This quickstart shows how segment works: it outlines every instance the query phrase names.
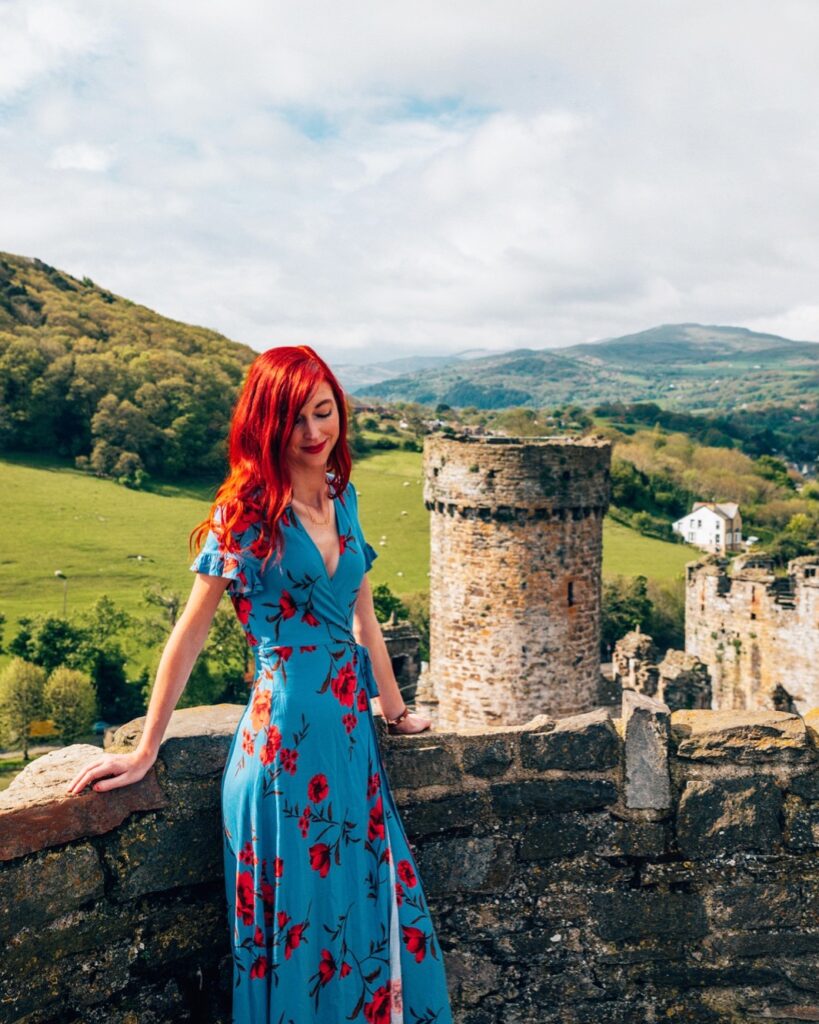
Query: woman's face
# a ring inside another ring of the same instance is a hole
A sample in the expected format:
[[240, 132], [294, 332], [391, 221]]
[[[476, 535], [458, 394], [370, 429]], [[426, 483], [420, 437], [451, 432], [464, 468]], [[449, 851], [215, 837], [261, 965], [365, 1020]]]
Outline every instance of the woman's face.
[[321, 381], [317, 386], [308, 400], [300, 411], [287, 450], [288, 462], [292, 468], [314, 469], [319, 466], [325, 466], [339, 435], [340, 428], [337, 404], [331, 386], [325, 381]]

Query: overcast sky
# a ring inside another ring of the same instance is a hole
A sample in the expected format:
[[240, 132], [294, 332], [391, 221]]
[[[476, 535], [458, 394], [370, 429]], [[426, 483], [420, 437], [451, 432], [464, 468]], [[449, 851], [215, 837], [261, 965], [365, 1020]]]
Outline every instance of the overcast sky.
[[179, 0], [0, 0], [0, 249], [42, 259], [178, 319], [212, 327], [257, 349], [307, 341], [329, 359], [360, 362], [407, 354], [564, 345], [685, 321], [739, 325], [819, 341], [819, 2], [590, 0], [310, 2]]

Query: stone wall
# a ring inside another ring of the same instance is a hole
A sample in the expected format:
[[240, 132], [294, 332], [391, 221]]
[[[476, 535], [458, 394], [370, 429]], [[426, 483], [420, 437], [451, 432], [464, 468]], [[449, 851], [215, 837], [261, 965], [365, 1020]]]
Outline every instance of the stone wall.
[[610, 495], [610, 442], [600, 438], [504, 438], [444, 437], [433, 433], [424, 439], [424, 502], [430, 513], [430, 647], [429, 680], [437, 700], [437, 721], [441, 728], [520, 724], [545, 709], [558, 716], [589, 710], [599, 702], [602, 526]]
[[753, 554], [736, 558], [729, 571], [724, 560], [710, 558], [687, 565], [686, 610], [686, 651], [699, 657], [707, 665], [712, 679], [712, 708], [778, 708], [803, 712], [819, 704], [819, 556], [809, 556], [790, 561], [786, 577], [776, 576], [769, 561]]
[[[780, 712], [676, 711], [628, 689], [619, 718], [602, 709], [558, 721], [542, 716], [512, 728], [401, 736], [379, 735], [385, 763], [422, 875], [440, 938], [457, 1024], [609, 1024], [816, 1021], [819, 1009], [819, 710], [802, 717]], [[175, 711], [155, 766], [139, 785], [67, 798], [63, 785], [98, 749], [73, 746], [37, 759], [0, 798], [0, 1023], [5, 1024], [227, 1024], [231, 973], [222, 873], [219, 810], [220, 775], [241, 707], [226, 705]], [[119, 749], [127, 749], [139, 736], [140, 720], [118, 732]]]

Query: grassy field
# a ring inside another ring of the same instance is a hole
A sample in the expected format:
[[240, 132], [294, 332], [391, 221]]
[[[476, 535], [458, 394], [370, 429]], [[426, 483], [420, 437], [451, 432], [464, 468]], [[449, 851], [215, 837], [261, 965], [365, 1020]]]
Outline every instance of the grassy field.
[[[157, 485], [152, 492], [137, 492], [44, 459], [0, 459], [0, 508], [6, 527], [0, 558], [0, 609], [6, 617], [6, 640], [14, 634], [19, 616], [41, 613], [61, 614], [65, 587], [54, 574], [57, 569], [67, 576], [67, 612], [88, 608], [103, 592], [134, 615], [155, 614], [144, 602], [143, 592], [152, 586], [187, 594], [193, 580], [187, 534], [206, 514], [217, 485]], [[416, 452], [386, 451], [357, 462], [352, 476], [360, 495], [360, 516], [366, 537], [379, 553], [371, 573], [372, 584], [386, 583], [398, 594], [427, 589], [429, 556], [428, 516], [422, 501], [422, 455]], [[607, 520], [604, 535], [604, 573], [672, 578], [697, 554], [692, 548], [648, 539], [616, 523]]]

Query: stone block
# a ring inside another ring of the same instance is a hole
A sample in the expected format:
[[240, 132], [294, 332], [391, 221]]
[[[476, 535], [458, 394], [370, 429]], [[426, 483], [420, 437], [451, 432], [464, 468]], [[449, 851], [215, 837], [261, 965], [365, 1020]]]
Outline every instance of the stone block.
[[792, 778], [788, 787], [790, 792], [797, 796], [809, 801], [819, 801], [819, 770], [815, 770], [805, 774], [799, 775]]
[[635, 809], [666, 809], [671, 803], [670, 778], [668, 764], [668, 734], [669, 710], [665, 704], [637, 691], [624, 689], [623, 694], [622, 717], [625, 742], [625, 802], [627, 807]]
[[[171, 714], [158, 754], [167, 767], [170, 777], [200, 776], [223, 771], [231, 741], [243, 713], [244, 705], [224, 704], [178, 709]], [[112, 748], [127, 750], [136, 747], [142, 735], [145, 719], [144, 715], [121, 726], [114, 735]]]
[[558, 769], [569, 771], [601, 770], [612, 767], [619, 761], [619, 738], [608, 709], [600, 708], [586, 713], [557, 720], [550, 732], [522, 732], [520, 737], [521, 762], [523, 767], [537, 770]]
[[814, 757], [804, 721], [800, 716], [773, 710], [718, 711], [700, 709], [674, 711], [671, 716], [671, 732], [678, 757], [701, 761], [728, 761], [736, 763], [763, 763], [771, 761], [788, 761], [809, 760]]
[[431, 786], [450, 785], [460, 780], [460, 772], [452, 752], [447, 745], [440, 743], [430, 743], [429, 738], [421, 740], [420, 737], [401, 738], [396, 742], [389, 742], [384, 745], [384, 762], [391, 783], [394, 787], [417, 789]]
[[796, 885], [784, 883], [768, 883], [764, 884], [745, 884], [718, 886], [706, 894], [706, 904], [709, 920], [713, 927], [744, 931], [759, 929], [797, 927], [801, 922], [800, 893]]
[[211, 810], [202, 810], [188, 817], [158, 818], [154, 815], [130, 822], [118, 830], [104, 849], [104, 859], [117, 882], [116, 897], [125, 899], [184, 886], [199, 884], [223, 876], [223, 836], [220, 816]]
[[782, 794], [775, 782], [766, 776], [744, 776], [713, 781], [687, 781], [681, 796], [677, 819], [677, 841], [682, 854], [691, 859], [702, 859], [751, 849], [767, 853], [772, 851], [781, 840], [780, 817], [782, 809]]
[[483, 828], [487, 827], [491, 814], [491, 802], [488, 794], [484, 791], [456, 792], [439, 799], [421, 799], [414, 793], [408, 794], [410, 799], [399, 798], [396, 794], [396, 799], [406, 831], [411, 838], [423, 837], [433, 833], [449, 830], [473, 830], [479, 823]]
[[104, 874], [98, 853], [89, 843], [82, 843], [57, 852], [49, 851], [7, 864], [0, 872], [0, 942], [4, 942], [23, 927], [34, 928], [103, 895], [104, 889]]
[[479, 737], [464, 736], [462, 740], [462, 756], [464, 772], [482, 778], [496, 777], [505, 773], [514, 760], [514, 738], [507, 736], [495, 736], [483, 735]]
[[469, 837], [428, 842], [419, 848], [416, 857], [425, 888], [430, 893], [467, 892], [500, 892], [507, 886], [514, 861], [514, 852], [512, 843], [493, 837]]
[[597, 932], [604, 941], [616, 942], [674, 938], [693, 939], [704, 936], [709, 930], [703, 902], [700, 896], [686, 893], [641, 892], [637, 890], [597, 894], [594, 900]]
[[579, 810], [591, 810], [603, 808], [616, 802], [617, 792], [615, 785], [608, 779], [562, 778], [551, 778], [492, 784], [491, 789], [492, 801], [495, 812], [500, 818], [527, 816], [537, 813], [553, 814]]
[[0, 861], [9, 860], [53, 846], [61, 845], [77, 839], [110, 832], [135, 812], [167, 807], [168, 799], [159, 787], [154, 767], [138, 782], [101, 792], [88, 788], [77, 794], [68, 794], [65, 789], [82, 767], [100, 755], [100, 748], [90, 745], [78, 744], [48, 752], [29, 764], [0, 795]]

